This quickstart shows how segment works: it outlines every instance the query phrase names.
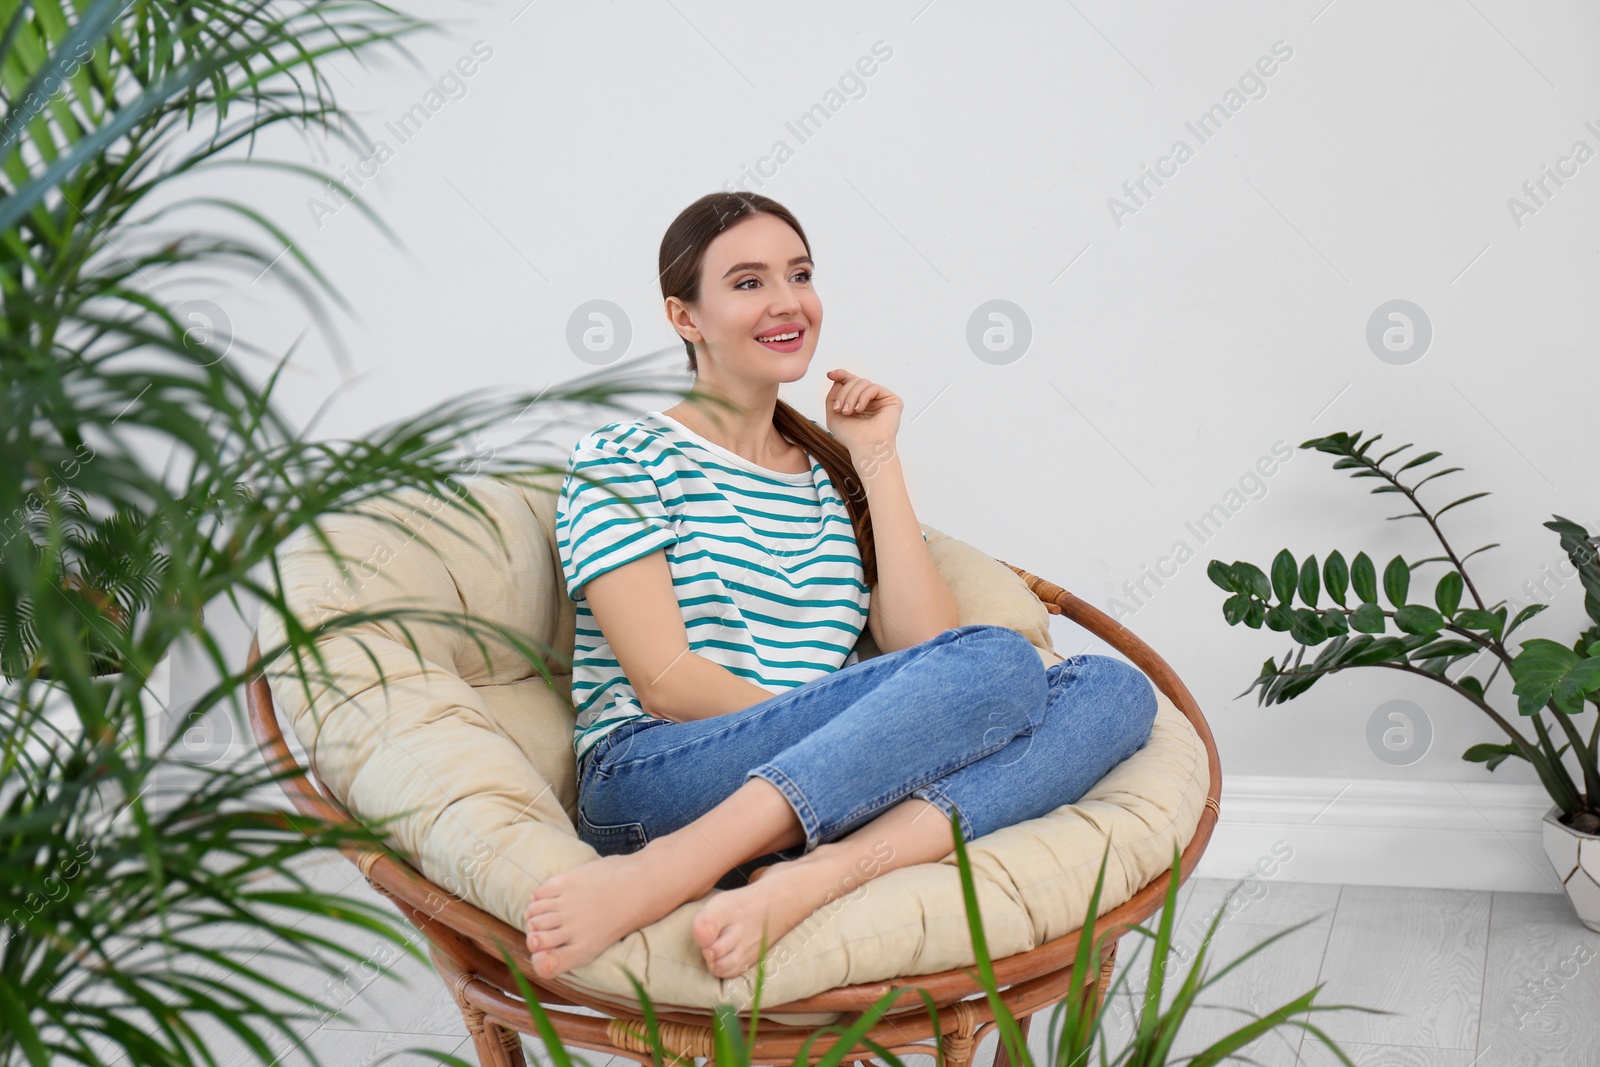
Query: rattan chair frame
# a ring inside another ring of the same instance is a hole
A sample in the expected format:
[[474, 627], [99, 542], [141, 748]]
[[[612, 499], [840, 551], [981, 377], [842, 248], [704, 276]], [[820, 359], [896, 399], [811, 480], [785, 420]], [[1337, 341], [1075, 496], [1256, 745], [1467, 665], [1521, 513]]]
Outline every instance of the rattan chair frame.
[[[434, 884], [393, 853], [347, 846], [341, 849], [373, 887], [427, 938], [434, 965], [457, 1001], [482, 1067], [526, 1067], [519, 1035], [540, 1033], [502, 957], [502, 945], [534, 992], [563, 1045], [634, 1059], [647, 1067], [655, 1063], [641, 1011], [602, 1000], [559, 980], [537, 977], [528, 966], [524, 933]], [[751, 1065], [795, 1064], [803, 1045], [820, 1027], [786, 1025], [768, 1019], [766, 1014], [845, 1013], [834, 1026], [846, 1027], [894, 987], [925, 989], [939, 1009], [937, 1030], [920, 996], [908, 991], [865, 1035], [895, 1053], [935, 1054], [937, 1067], [969, 1067], [976, 1047], [999, 1024], [972, 967], [884, 982], [843, 986], [782, 1004], [763, 1004]], [[1106, 997], [1121, 935], [1161, 908], [1174, 872], [1168, 869], [1096, 921], [1097, 934], [1112, 933], [1092, 974], [1073, 975], [1079, 931], [991, 963], [999, 995], [1026, 1035], [1032, 1015], [1077, 992], [1091, 1007]], [[1189, 720], [1206, 748], [1210, 774], [1209, 792], [1195, 833], [1181, 854], [1177, 875], [1181, 884], [1190, 876], [1208, 844], [1220, 812], [1221, 771], [1215, 741], [1193, 696], [1165, 660], [1120, 622], [1059, 586], [1006, 563], [1053, 614], [1062, 615], [1099, 637], [1141, 669]], [[247, 701], [250, 726], [263, 759], [278, 772], [299, 767], [282, 734], [269, 684], [259, 667], [259, 644], [254, 639], [249, 652]], [[713, 1055], [712, 1013], [704, 1008], [652, 1003], [664, 1046], [684, 1063]], [[279, 779], [292, 805], [303, 814], [337, 822], [353, 818], [310, 770]], [[824, 1032], [810, 1046], [810, 1064], [828, 1052], [839, 1037]], [[996, 1052], [995, 1067], [1010, 1067], [1003, 1041]], [[866, 1064], [872, 1057], [857, 1055], [846, 1061]], [[559, 1010], [582, 1007], [599, 1016]]]

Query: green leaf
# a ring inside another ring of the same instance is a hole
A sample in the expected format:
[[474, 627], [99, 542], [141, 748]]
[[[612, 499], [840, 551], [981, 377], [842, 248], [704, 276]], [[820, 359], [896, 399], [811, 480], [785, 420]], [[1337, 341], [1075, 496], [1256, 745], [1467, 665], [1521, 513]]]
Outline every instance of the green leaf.
[[1600, 625], [1600, 551], [1600, 539], [1590, 534], [1585, 527], [1557, 514], [1553, 521], [1542, 524], [1560, 535], [1562, 549], [1566, 550], [1570, 560], [1585, 591], [1584, 608], [1591, 620]]
[[[1339, 666], [1338, 658], [1344, 648], [1351, 644], [1350, 638], [1342, 633], [1330, 641], [1318, 656], [1313, 665], [1313, 669], [1320, 670], [1328, 669]], [[1338, 618], [1343, 625], [1343, 617], [1335, 613], [1330, 613], [1323, 616], [1323, 622], [1325, 627], [1330, 618]]]
[[1430, 635], [1438, 632], [1445, 624], [1444, 618], [1432, 608], [1422, 605], [1407, 605], [1397, 608], [1393, 617], [1398, 628], [1407, 633], [1417, 635]]
[[1295, 618], [1293, 610], [1288, 605], [1280, 603], [1272, 606], [1266, 613], [1265, 620], [1268, 628], [1278, 632], [1284, 632], [1292, 630], [1295, 624]]
[[1384, 592], [1392, 605], [1397, 608], [1405, 605], [1409, 585], [1410, 571], [1402, 556], [1396, 555], [1385, 568], [1383, 579]]
[[1428, 482], [1436, 478], [1464, 470], [1464, 468], [1458, 467], [1449, 467], [1434, 472], [1423, 478], [1412, 486], [1413, 494]]
[[1471, 746], [1463, 755], [1462, 759], [1473, 762], [1485, 762], [1487, 770], [1492, 771], [1507, 758], [1514, 756], [1526, 758], [1514, 744], [1501, 744], [1483, 743]]
[[1250, 605], [1252, 601], [1248, 594], [1238, 593], [1226, 599], [1223, 608], [1225, 619], [1230, 626], [1236, 625], [1245, 620]]
[[1402, 639], [1394, 637], [1381, 637], [1348, 660], [1347, 666], [1360, 666], [1371, 665], [1382, 662], [1403, 661], [1406, 656], [1406, 648]]
[[1299, 576], [1299, 590], [1301, 599], [1310, 608], [1316, 608], [1321, 589], [1318, 566], [1316, 557], [1313, 553], [1302, 564]]
[[1485, 690], [1482, 682], [1476, 677], [1469, 675], [1463, 675], [1456, 679], [1456, 684], [1462, 688], [1472, 693], [1481, 700], [1485, 698]]
[[1245, 619], [1245, 625], [1253, 629], [1260, 629], [1264, 621], [1267, 610], [1265, 602], [1260, 599], [1251, 599]]
[[1414, 458], [1402, 466], [1396, 473], [1402, 472], [1413, 467], [1418, 466], [1439, 457], [1442, 453], [1438, 451], [1431, 451]]
[[[1546, 609], [1549, 605], [1535, 603], [1528, 605], [1521, 609], [1506, 631], [1505, 635], [1508, 639], [1510, 634], [1526, 621]], [[1506, 609], [1502, 608], [1500, 613], [1503, 617]]]
[[1212, 559], [1207, 565], [1207, 574], [1211, 581], [1225, 591], [1232, 593], [1241, 592], [1241, 587], [1231, 568], [1218, 559]]
[[1435, 601], [1441, 614], [1448, 617], [1455, 614], [1460, 603], [1464, 587], [1463, 575], [1456, 571], [1450, 571], [1440, 578], [1435, 591]]
[[1326, 633], [1331, 636], [1346, 634], [1349, 629], [1347, 616], [1344, 611], [1334, 608], [1324, 609], [1321, 615], [1322, 624]]
[[1274, 559], [1271, 572], [1273, 590], [1278, 600], [1284, 604], [1292, 603], [1295, 594], [1297, 569], [1295, 558], [1286, 547]]
[[1338, 550], [1334, 550], [1328, 557], [1323, 566], [1323, 577], [1330, 598], [1342, 607], [1346, 607], [1346, 596], [1349, 574], [1345, 559]]
[[1472, 494], [1454, 501], [1435, 513], [1434, 517], [1435, 521], [1446, 512], [1457, 506], [1491, 494], [1487, 491]]
[[1374, 603], [1369, 602], [1363, 604], [1352, 612], [1349, 620], [1351, 628], [1361, 633], [1380, 634], [1384, 632], [1386, 623], [1386, 617], [1382, 608]]
[[1499, 629], [1502, 623], [1501, 617], [1492, 612], [1479, 609], [1466, 609], [1456, 614], [1453, 621], [1457, 625], [1468, 629], [1490, 631], [1497, 639], [1499, 635]]
[[1576, 652], [1557, 642], [1540, 638], [1526, 640], [1510, 666], [1515, 683], [1513, 691], [1519, 698], [1519, 709], [1522, 715], [1533, 715], [1552, 701], [1560, 711], [1572, 716], [1583, 712], [1585, 698], [1600, 690], [1600, 657], [1579, 658]]
[[1262, 600], [1270, 600], [1272, 596], [1272, 587], [1264, 572], [1253, 564], [1242, 561], [1235, 561], [1232, 568], [1241, 585], [1241, 591], [1247, 591]]
[[1423, 660], [1444, 657], [1457, 657], [1476, 654], [1481, 651], [1480, 646], [1460, 639], [1447, 638], [1428, 644], [1412, 653], [1413, 660]]
[[1351, 571], [1351, 585], [1362, 603], [1375, 604], [1378, 600], [1376, 574], [1373, 562], [1364, 551], [1358, 553], [1353, 561]]
[[1291, 636], [1298, 642], [1304, 645], [1315, 645], [1321, 643], [1328, 636], [1323, 626], [1319, 613], [1309, 608], [1302, 608], [1293, 612], [1293, 624], [1291, 628]]
[[1378, 458], [1375, 462], [1381, 467], [1387, 460], [1408, 448], [1412, 447], [1412, 443], [1407, 443], [1391, 450]]

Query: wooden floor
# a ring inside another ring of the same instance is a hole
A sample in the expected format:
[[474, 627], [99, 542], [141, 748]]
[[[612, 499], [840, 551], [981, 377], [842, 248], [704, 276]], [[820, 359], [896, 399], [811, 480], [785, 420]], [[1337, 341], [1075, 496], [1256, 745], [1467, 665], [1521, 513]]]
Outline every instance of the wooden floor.
[[[1262, 1016], [1321, 983], [1318, 1004], [1358, 1004], [1394, 1013], [1320, 1012], [1309, 1017], [1363, 1067], [1600, 1067], [1600, 936], [1579, 925], [1563, 895], [1256, 882], [1225, 915], [1208, 956], [1211, 975], [1253, 945], [1308, 918], [1310, 924], [1276, 941], [1208, 989], [1182, 1030], [1174, 1064], [1249, 1020], [1237, 1008]], [[370, 961], [335, 980], [299, 961], [275, 958], [272, 945], [260, 936], [231, 944], [236, 958], [248, 958], [302, 990], [318, 989], [345, 1006], [345, 1016], [291, 1025], [326, 1065], [373, 1065], [389, 1053], [409, 1048], [448, 1052], [476, 1062], [456, 1005], [430, 968], [371, 934], [313, 918], [299, 928], [336, 934]], [[1121, 942], [1117, 973], [1125, 988], [1112, 1000], [1108, 1036], [1113, 1059], [1134, 1020], [1134, 997], [1142, 995], [1150, 942], [1133, 934]], [[1286, 1024], [1247, 1047], [1242, 1054], [1267, 1067], [1331, 1067], [1341, 1061], [1317, 1040]], [[1191, 960], [1211, 916], [1223, 902], [1228, 882], [1193, 878], [1181, 890], [1175, 941]], [[381, 902], [344, 858], [332, 855], [300, 868], [319, 887]], [[258, 1063], [235, 1036], [222, 1033], [211, 1046], [224, 1066]], [[1036, 1063], [1046, 1065], [1050, 1012], [1035, 1015], [1030, 1044]], [[271, 1043], [282, 1064], [305, 1065], [311, 1061], [281, 1034]], [[582, 1049], [570, 1049], [575, 1063], [606, 1067], [613, 1058]], [[973, 1061], [983, 1067], [992, 1062], [998, 1038], [990, 1034]], [[551, 1063], [541, 1043], [524, 1038], [530, 1063]], [[417, 1054], [388, 1058], [385, 1063], [419, 1065], [437, 1062], [433, 1055]], [[928, 1067], [933, 1057], [909, 1056], [906, 1063]], [[1188, 963], [1176, 964], [1177, 982], [1187, 973]]]

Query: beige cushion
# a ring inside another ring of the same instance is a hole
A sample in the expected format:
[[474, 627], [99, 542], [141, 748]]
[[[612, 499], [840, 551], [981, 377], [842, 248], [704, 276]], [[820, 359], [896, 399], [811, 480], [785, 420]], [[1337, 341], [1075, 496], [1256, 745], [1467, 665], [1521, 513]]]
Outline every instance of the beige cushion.
[[[562, 474], [480, 478], [469, 486], [484, 515], [411, 491], [321, 524], [343, 568], [309, 535], [279, 554], [288, 602], [304, 626], [348, 612], [414, 608], [458, 618], [464, 609], [488, 620], [470, 632], [427, 620], [388, 618], [362, 621], [320, 640], [326, 672], [308, 658], [306, 683], [284, 655], [267, 669], [276, 704], [300, 741], [317, 776], [358, 816], [386, 821], [386, 839], [431, 881], [520, 929], [524, 906], [544, 878], [597, 857], [575, 832], [576, 790], [570, 668], [576, 614], [562, 581], [555, 537], [555, 501]], [[1174, 844], [1184, 848], [1195, 832], [1209, 786], [1206, 750], [1185, 716], [1158, 690], [1158, 713], [1149, 743], [1096, 784], [1079, 802], [979, 838], [967, 846], [991, 955], [999, 960], [1080, 928], [1107, 835], [1113, 838], [1101, 912], [1122, 903], [1169, 866]], [[953, 851], [946, 859], [892, 871], [820, 909], [771, 948], [761, 1003], [777, 1004], [838, 986], [920, 975], [974, 963]], [[631, 1002], [630, 970], [657, 1004], [709, 1009], [719, 1003], [750, 1006], [755, 971], [728, 980], [711, 976], [689, 931], [697, 900], [628, 936], [561, 980], [621, 1005]], [[924, 525], [933, 560], [956, 598], [961, 622], [1012, 626], [1029, 638], [1047, 666], [1061, 660], [1051, 643], [1047, 610], [1012, 570], [975, 548]], [[264, 657], [282, 646], [284, 621], [271, 609], [262, 612], [259, 636]], [[778, 1015], [777, 1022], [827, 1023], [837, 1015]], [[859, 647], [863, 659], [878, 653], [865, 632]]]

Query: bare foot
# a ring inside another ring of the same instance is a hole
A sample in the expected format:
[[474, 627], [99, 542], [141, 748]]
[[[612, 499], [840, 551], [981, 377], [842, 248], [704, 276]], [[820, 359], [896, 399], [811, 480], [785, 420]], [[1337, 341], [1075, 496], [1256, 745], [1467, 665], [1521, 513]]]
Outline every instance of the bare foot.
[[798, 859], [767, 865], [753, 872], [748, 885], [716, 894], [696, 915], [690, 927], [713, 976], [728, 978], [744, 973], [758, 962], [764, 923], [768, 954], [781, 938], [832, 897], [852, 891], [859, 883], [818, 850]]
[[684, 877], [643, 852], [600, 857], [577, 867], [554, 874], [537, 888], [524, 913], [532, 970], [547, 979], [589, 962], [621, 938], [663, 917], [686, 900], [700, 896]]

